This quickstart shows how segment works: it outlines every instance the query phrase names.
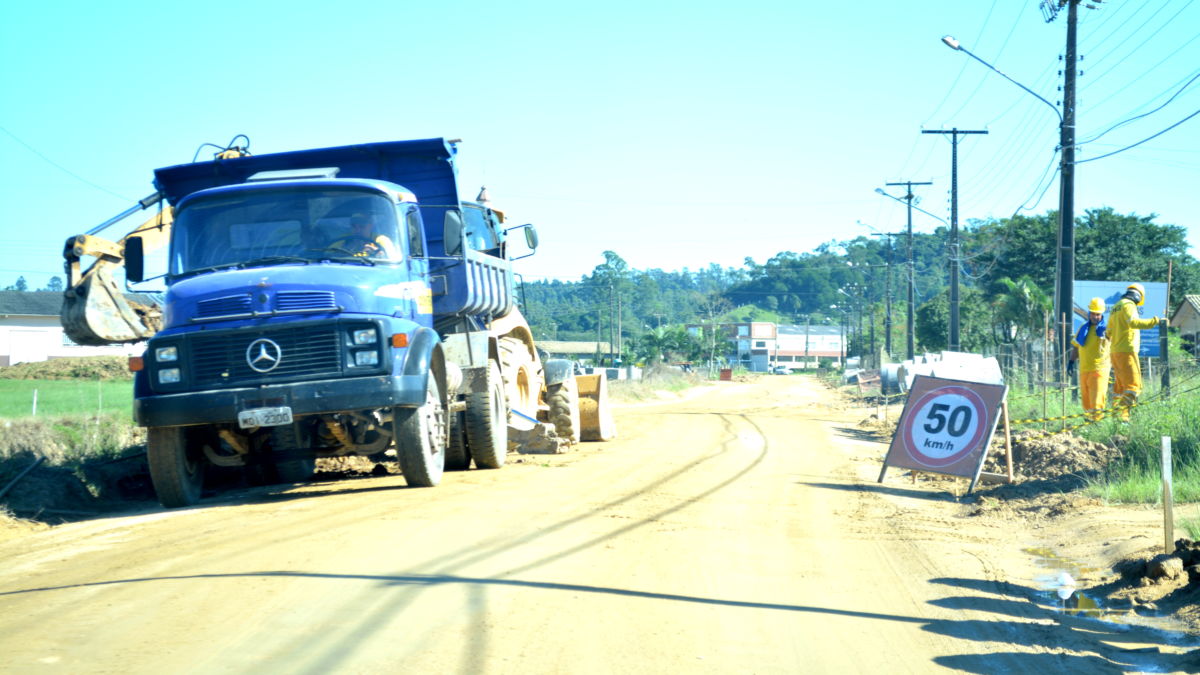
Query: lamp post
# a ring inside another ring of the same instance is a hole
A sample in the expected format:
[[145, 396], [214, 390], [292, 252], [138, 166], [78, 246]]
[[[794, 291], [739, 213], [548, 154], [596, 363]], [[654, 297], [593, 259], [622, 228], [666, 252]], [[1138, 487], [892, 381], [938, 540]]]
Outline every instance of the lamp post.
[[[963, 52], [1042, 102], [1054, 111], [1060, 122], [1060, 190], [1057, 274], [1055, 300], [1055, 323], [1059, 325], [1070, 320], [1073, 304], [1074, 250], [1074, 177], [1075, 121], [1075, 22], [1078, 0], [1068, 0], [1070, 17], [1068, 23], [1067, 60], [1065, 69], [1064, 100], [1064, 111], [1060, 112], [1056, 106], [1035, 92], [1013, 79], [965, 48], [952, 36], [944, 36], [941, 41], [952, 49]], [[1056, 345], [1059, 356], [1065, 355], [1069, 339], [1066, 331], [1061, 330]]]
[[911, 185], [928, 185], [932, 182], [906, 182], [902, 183], [888, 183], [888, 185], [901, 184], [909, 185], [905, 199], [898, 198], [879, 188], [874, 189], [876, 193], [907, 205], [908, 209], [907, 230], [907, 258], [908, 276], [906, 329], [907, 333], [907, 359], [911, 361], [915, 356], [915, 343], [914, 339], [915, 329], [914, 317], [915, 309], [915, 271], [912, 224], [912, 213], [914, 209], [939, 221], [948, 226], [945, 220], [912, 204], [914, 196], [911, 189]]

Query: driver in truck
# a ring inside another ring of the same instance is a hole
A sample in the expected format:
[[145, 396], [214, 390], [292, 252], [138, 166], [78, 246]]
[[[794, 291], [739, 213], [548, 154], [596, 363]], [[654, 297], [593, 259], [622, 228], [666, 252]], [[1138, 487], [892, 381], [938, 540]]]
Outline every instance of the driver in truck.
[[399, 257], [395, 243], [385, 235], [377, 233], [371, 215], [364, 213], [355, 213], [350, 217], [351, 233], [347, 236], [333, 243], [330, 247], [343, 249], [358, 257], [365, 257], [395, 259]]

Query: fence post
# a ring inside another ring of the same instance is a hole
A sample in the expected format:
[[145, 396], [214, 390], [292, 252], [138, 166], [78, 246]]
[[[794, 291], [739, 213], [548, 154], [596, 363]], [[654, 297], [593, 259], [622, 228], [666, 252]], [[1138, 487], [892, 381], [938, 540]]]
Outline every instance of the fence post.
[[1170, 362], [1168, 354], [1168, 348], [1167, 319], [1160, 319], [1159, 325], [1160, 333], [1159, 344], [1161, 357], [1163, 361], [1162, 368], [1161, 383], [1162, 395], [1169, 398], [1171, 385], [1170, 378]]
[[1163, 506], [1164, 504], [1164, 553], [1169, 554], [1173, 553], [1173, 503], [1171, 438], [1164, 435], [1161, 439]]

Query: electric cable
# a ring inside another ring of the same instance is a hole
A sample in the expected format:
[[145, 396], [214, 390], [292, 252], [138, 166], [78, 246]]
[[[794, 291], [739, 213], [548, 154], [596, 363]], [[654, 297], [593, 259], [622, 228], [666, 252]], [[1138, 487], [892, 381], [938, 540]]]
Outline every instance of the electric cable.
[[1191, 114], [1172, 125], [1140, 141], [1114, 151], [1101, 155], [1081, 160], [1076, 160], [1075, 164], [1080, 164], [1094, 161], [1115, 155], [1137, 147], [1166, 133], [1179, 126], [1185, 122], [1200, 114], [1200, 108]]
[[124, 201], [128, 202], [133, 200], [101, 186], [81, 176], [52, 160], [29, 144], [1, 125], [0, 130], [31, 152], [49, 164], [87, 185]]

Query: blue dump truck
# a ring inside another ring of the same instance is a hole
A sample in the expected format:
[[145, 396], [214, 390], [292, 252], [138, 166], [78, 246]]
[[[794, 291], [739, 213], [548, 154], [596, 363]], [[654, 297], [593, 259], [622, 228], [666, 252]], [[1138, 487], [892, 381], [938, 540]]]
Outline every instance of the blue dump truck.
[[[532, 444], [553, 452], [580, 440], [607, 440], [615, 436], [603, 375], [575, 375], [571, 361], [542, 359], [524, 318], [515, 306], [509, 232], [521, 231], [529, 254], [539, 243], [532, 225], [509, 227], [482, 190], [476, 201], [460, 201], [455, 168], [456, 142], [430, 138], [258, 155], [230, 146], [210, 160], [156, 169], [155, 193], [87, 234], [68, 239], [64, 252], [68, 277], [62, 316], [67, 335], [82, 345], [148, 341], [143, 356], [133, 360], [135, 421], [147, 429], [148, 464], [156, 493], [164, 507], [190, 506], [201, 498], [207, 467], [238, 467], [256, 484], [309, 480], [320, 458], [355, 455], [396, 460], [409, 487], [436, 486], [446, 470], [500, 468], [509, 450]], [[127, 283], [144, 282], [152, 262], [164, 267], [165, 299], [160, 307], [136, 304], [118, 288], [113, 273], [123, 266]], [[100, 239], [95, 233], [141, 210], [158, 207], [155, 214], [117, 242]], [[96, 259], [84, 273], [79, 268], [86, 258]]]

